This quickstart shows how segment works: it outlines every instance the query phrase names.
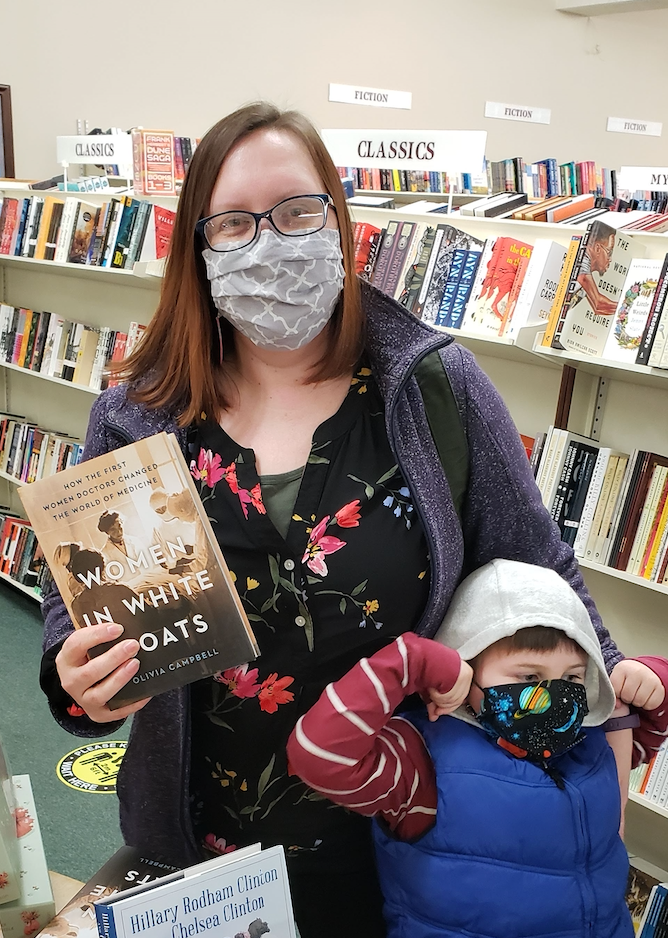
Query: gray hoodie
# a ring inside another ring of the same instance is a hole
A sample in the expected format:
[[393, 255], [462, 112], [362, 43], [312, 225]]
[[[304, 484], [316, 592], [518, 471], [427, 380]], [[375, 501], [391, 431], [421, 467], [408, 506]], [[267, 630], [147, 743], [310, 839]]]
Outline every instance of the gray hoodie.
[[[606, 670], [599, 642], [584, 604], [567, 582], [553, 570], [513, 560], [495, 559], [476, 571], [464, 580], [455, 593], [447, 614], [435, 637], [437, 641], [458, 651], [463, 660], [471, 660], [494, 643], [515, 633], [521, 629], [540, 625], [561, 630], [588, 654], [585, 682], [589, 712], [584, 721], [584, 726], [598, 726], [608, 719], [615, 707], [615, 694]], [[477, 723], [466, 707], [461, 707], [452, 715], [477, 727]]]

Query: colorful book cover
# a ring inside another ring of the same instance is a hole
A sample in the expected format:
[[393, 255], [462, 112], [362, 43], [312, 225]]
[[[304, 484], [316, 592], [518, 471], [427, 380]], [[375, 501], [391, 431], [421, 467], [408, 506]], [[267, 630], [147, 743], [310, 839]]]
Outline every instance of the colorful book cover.
[[[19, 489], [19, 494], [76, 628], [104, 622], [116, 622], [124, 626], [123, 638], [135, 637], [140, 643], [138, 673], [109, 702], [114, 709], [252, 660], [258, 653], [253, 634], [175, 436], [161, 433]], [[111, 647], [106, 644], [95, 647], [96, 655]]]
[[588, 230], [578, 268], [573, 271], [572, 282], [574, 286], [570, 296], [561, 334], [559, 338], [563, 348], [589, 356], [600, 357], [604, 350], [633, 255], [631, 251], [645, 253], [641, 245], [633, 245], [626, 233], [621, 233], [599, 221], [594, 221]]
[[423, 299], [422, 290], [418, 300], [418, 308], [416, 312], [427, 323], [435, 323], [441, 306], [441, 302], [449, 275], [454, 256], [457, 250], [483, 250], [484, 242], [450, 225], [438, 225], [432, 254], [434, 258], [433, 267], [430, 274], [431, 259], [425, 277], [427, 284], [426, 294]]
[[139, 182], [139, 186], [135, 185], [135, 190], [138, 194], [153, 195], [176, 195], [176, 174], [174, 144], [174, 135], [171, 131], [151, 130], [133, 131], [133, 143], [136, 134], [140, 135], [139, 152], [140, 165], [138, 174], [135, 165], [135, 180]]
[[501, 237], [496, 239], [490, 261], [487, 267], [479, 296], [469, 304], [470, 308], [467, 312], [465, 324], [466, 328], [476, 332], [499, 336], [510, 294], [521, 258], [531, 252], [531, 245], [508, 237]]
[[649, 317], [663, 264], [662, 260], [634, 258], [631, 262], [626, 280], [622, 289], [617, 309], [602, 354], [603, 358], [626, 362], [631, 365], [635, 363], [641, 340]]
[[156, 259], [162, 259], [168, 255], [174, 224], [176, 213], [160, 206], [156, 205], [153, 212], [155, 231]]
[[81, 264], [85, 263], [91, 238], [93, 236], [96, 216], [97, 206], [81, 201], [79, 205], [68, 255], [67, 260], [71, 263]]

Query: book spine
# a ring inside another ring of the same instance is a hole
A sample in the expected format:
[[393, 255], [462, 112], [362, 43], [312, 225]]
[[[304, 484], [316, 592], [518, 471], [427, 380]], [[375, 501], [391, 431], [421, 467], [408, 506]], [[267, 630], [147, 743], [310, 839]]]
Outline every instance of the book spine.
[[117, 932], [113, 908], [108, 905], [102, 905], [98, 902], [94, 906], [97, 923], [99, 938], [117, 938]]
[[654, 296], [645, 328], [643, 332], [636, 357], [636, 364], [644, 365], [648, 364], [656, 332], [664, 307], [668, 290], [668, 254], [666, 254], [659, 277], [658, 285]]
[[578, 286], [578, 275], [588, 242], [591, 236], [592, 226], [589, 225], [579, 245], [577, 253], [569, 279], [565, 297], [558, 316], [551, 344], [553, 348], [564, 349], [560, 339], [566, 317]]

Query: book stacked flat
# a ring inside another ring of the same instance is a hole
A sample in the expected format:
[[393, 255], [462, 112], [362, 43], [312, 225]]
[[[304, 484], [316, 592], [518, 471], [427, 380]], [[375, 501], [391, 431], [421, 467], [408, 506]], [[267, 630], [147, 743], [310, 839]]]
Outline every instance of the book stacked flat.
[[128, 195], [110, 198], [97, 205], [63, 193], [62, 197], [50, 195], [15, 198], [6, 195], [0, 203], [0, 255], [13, 256], [115, 269], [132, 269], [134, 263], [161, 259], [167, 255], [176, 212]]
[[132, 321], [127, 334], [107, 327], [98, 328], [84, 323], [69, 320], [54, 313], [0, 304], [0, 361], [49, 377], [53, 377], [98, 391], [115, 382], [107, 379], [105, 369], [110, 362], [120, 361], [131, 353], [147, 327]]

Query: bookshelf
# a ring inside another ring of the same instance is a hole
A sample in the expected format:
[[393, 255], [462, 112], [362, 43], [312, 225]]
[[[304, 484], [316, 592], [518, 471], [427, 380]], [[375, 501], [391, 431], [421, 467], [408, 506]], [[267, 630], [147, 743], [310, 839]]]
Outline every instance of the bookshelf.
[[[636, 447], [668, 453], [668, 372], [598, 360], [584, 360], [574, 355], [539, 348], [540, 330], [535, 327], [520, 330], [515, 342], [454, 330], [457, 340], [470, 349], [503, 396], [521, 432], [532, 435], [545, 429], [553, 420], [563, 365], [573, 366], [587, 378], [607, 377], [610, 385], [601, 431], [601, 443], [629, 452]], [[0, 302], [50, 311], [99, 326], [107, 325], [126, 330], [132, 320], [147, 324], [158, 302], [162, 264], [136, 265], [134, 271], [118, 271], [0, 256]], [[601, 565], [582, 562], [583, 576], [617, 644], [628, 654], [668, 654], [668, 588]], [[0, 367], [0, 406], [49, 428], [82, 438], [95, 391], [57, 379], [50, 379], [15, 366]], [[549, 238], [567, 245], [573, 233], [582, 233], [583, 227], [453, 216], [438, 216], [401, 212], [404, 220], [450, 222], [482, 239], [503, 233], [532, 242], [537, 238]], [[632, 796], [627, 817], [627, 841], [630, 849], [658, 866], [668, 869], [668, 812]], [[661, 257], [668, 249], [668, 236], [637, 233], [630, 236], [633, 241], [644, 244], [647, 257]], [[381, 227], [394, 215], [393, 211], [355, 207], [351, 212], [355, 221], [366, 221]], [[17, 479], [0, 475], [0, 501], [18, 508]], [[573, 421], [581, 420], [587, 395], [574, 400]], [[391, 193], [421, 199], [426, 193]], [[37, 599], [34, 590], [9, 583]], [[175, 208], [174, 199], [166, 207]]]
[[[371, 197], [392, 198], [397, 205], [406, 205], [418, 201], [448, 202], [450, 193], [423, 192], [356, 189], [355, 196], [367, 196]], [[486, 196], [479, 194], [473, 194], [453, 193], [453, 206], [459, 206], [471, 203]]]

